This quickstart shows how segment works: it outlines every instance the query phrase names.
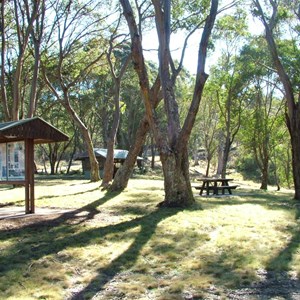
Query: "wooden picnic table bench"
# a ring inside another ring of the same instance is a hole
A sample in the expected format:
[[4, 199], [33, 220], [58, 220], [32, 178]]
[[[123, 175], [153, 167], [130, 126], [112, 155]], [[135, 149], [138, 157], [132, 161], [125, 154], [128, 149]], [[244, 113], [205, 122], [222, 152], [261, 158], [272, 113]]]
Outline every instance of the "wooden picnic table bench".
[[194, 186], [195, 189], [200, 190], [199, 194], [202, 195], [204, 190], [208, 196], [209, 195], [211, 191], [213, 195], [218, 195], [220, 190], [223, 196], [227, 190], [228, 194], [232, 194], [232, 189], [235, 189], [239, 186], [235, 185], [230, 185], [229, 182], [234, 180], [233, 179], [223, 178], [201, 178], [197, 180], [203, 183], [200, 185]]

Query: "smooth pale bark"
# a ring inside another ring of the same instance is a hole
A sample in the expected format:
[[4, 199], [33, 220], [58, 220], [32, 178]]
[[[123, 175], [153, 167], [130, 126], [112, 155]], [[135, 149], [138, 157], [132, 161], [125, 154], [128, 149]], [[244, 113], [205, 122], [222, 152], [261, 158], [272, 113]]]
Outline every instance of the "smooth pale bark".
[[5, 120], [5, 121], [9, 121], [11, 117], [8, 105], [7, 95], [6, 86], [5, 62], [6, 50], [6, 39], [5, 32], [6, 28], [5, 19], [5, 8], [6, 0], [2, 0], [0, 6], [1, 4], [1, 29], [0, 27], [1, 33], [1, 91], [2, 109], [4, 114]]
[[[30, 98], [29, 107], [28, 118], [30, 118], [34, 116], [36, 111], [37, 103], [38, 76], [39, 76], [40, 67], [41, 61], [41, 53], [40, 51], [43, 32], [44, 25], [45, 9], [45, 0], [42, 0], [40, 5], [41, 9], [41, 11], [37, 18], [35, 22], [35, 26], [33, 26], [31, 32], [30, 31], [31, 38], [33, 42], [34, 48], [34, 61], [33, 76], [31, 82]], [[34, 5], [37, 5], [37, 2], [34, 2]]]
[[149, 131], [149, 125], [148, 121], [146, 117], [144, 117], [140, 124], [136, 134], [134, 143], [129, 150], [127, 157], [124, 163], [121, 167], [117, 172], [111, 186], [109, 188], [109, 192], [122, 191], [127, 187], [129, 179], [133, 171], [136, 161], [137, 157], [139, 154], [145, 142], [147, 134]]
[[[123, 165], [119, 169], [116, 174], [111, 186], [109, 187], [109, 191], [120, 191], [124, 190], [127, 186], [129, 180], [134, 168], [137, 158], [141, 151], [146, 139], [147, 135], [149, 131], [150, 127], [147, 116], [146, 114], [140, 122], [138, 129], [136, 133], [133, 145], [130, 148], [126, 159]], [[150, 97], [154, 108], [156, 108], [158, 104], [161, 99], [160, 86], [160, 79], [158, 75], [150, 91]]]
[[114, 173], [114, 149], [115, 143], [120, 121], [120, 101], [121, 81], [124, 74], [129, 64], [130, 56], [128, 56], [121, 68], [118, 77], [116, 74], [113, 66], [111, 57], [111, 53], [113, 49], [112, 40], [110, 43], [110, 50], [107, 56], [108, 61], [113, 79], [114, 83], [114, 106], [113, 121], [112, 126], [110, 130], [107, 142], [107, 154], [104, 166], [103, 179], [101, 185], [104, 189], [108, 188], [110, 183], [113, 179]]
[[155, 10], [155, 16], [157, 31], [159, 42], [159, 72], [161, 80], [162, 90], [164, 101], [164, 105], [167, 118], [167, 129], [166, 133], [160, 132], [153, 135], [161, 139], [155, 141], [159, 149], [164, 177], [164, 183], [165, 197], [164, 201], [160, 203], [160, 206], [175, 207], [185, 207], [194, 203], [194, 199], [190, 184], [189, 171], [189, 165], [186, 144], [183, 148], [182, 141], [183, 135], [179, 139], [180, 130], [181, 130], [177, 103], [174, 90], [174, 85], [170, 69], [171, 62], [170, 41], [171, 30], [170, 25], [170, 19], [171, 1], [164, 1], [162, 5], [160, 1], [152, 0]]
[[297, 102], [295, 98], [292, 84], [290, 79], [280, 59], [277, 49], [276, 43], [272, 32], [278, 12], [278, 4], [274, 1], [270, 2], [273, 10], [272, 12], [272, 16], [269, 23], [267, 22], [259, 0], [254, 0], [253, 2], [258, 10], [262, 22], [265, 28], [265, 32], [266, 38], [271, 56], [278, 75], [282, 83], [284, 88], [287, 106], [286, 121], [288, 129], [290, 134], [292, 150], [292, 160], [293, 172], [294, 188], [295, 192], [294, 195], [294, 199], [300, 201], [300, 115], [299, 102]]
[[89, 131], [76, 112], [73, 108], [70, 102], [67, 89], [65, 87], [64, 89], [63, 100], [59, 95], [54, 87], [49, 80], [47, 76], [44, 68], [42, 68], [44, 79], [48, 87], [65, 108], [68, 113], [82, 135], [83, 138], [86, 145], [87, 150], [89, 158], [90, 166], [90, 178], [92, 182], [96, 182], [100, 180], [99, 169], [99, 165], [95, 155], [94, 150], [92, 139]]
[[70, 104], [70, 103], [67, 96], [65, 96], [65, 101], [62, 102], [62, 103], [73, 120], [74, 122], [78, 127], [83, 137], [85, 143], [89, 158], [90, 166], [90, 178], [92, 182], [96, 182], [100, 180], [99, 169], [99, 165], [94, 152], [94, 149], [92, 141], [89, 130], [81, 120], [75, 111]]
[[[40, 1], [35, 1], [33, 5], [31, 15], [27, 10], [27, 17], [28, 23], [24, 31], [22, 31], [23, 26], [20, 24], [19, 8], [18, 10], [19, 5], [18, 1], [14, 0], [15, 15], [15, 19], [17, 28], [18, 38], [18, 54], [16, 67], [14, 76], [13, 93], [13, 104], [12, 111], [11, 115], [13, 120], [19, 120], [19, 114], [21, 107], [21, 96], [20, 92], [21, 90], [20, 86], [21, 78], [23, 70], [25, 58], [25, 52], [28, 45], [29, 37], [33, 27], [33, 25], [37, 17], [39, 9]], [[26, 0], [25, 5], [29, 8], [30, 6]]]
[[104, 167], [103, 177], [101, 185], [103, 188], [107, 188], [111, 181], [112, 181], [114, 173], [114, 149], [117, 132], [119, 127], [120, 117], [120, 103], [119, 105], [120, 84], [116, 85], [116, 82], [115, 84], [115, 90], [114, 101], [115, 105], [114, 106], [113, 121], [107, 141], [107, 153], [105, 162]]
[[153, 0], [152, 2], [155, 9], [155, 15], [157, 30], [159, 41], [159, 56], [160, 66], [159, 71], [167, 120], [167, 131], [161, 131], [159, 120], [157, 118], [151, 101], [148, 76], [143, 54], [141, 39], [131, 6], [128, 0], [120, 0], [131, 35], [132, 49], [132, 56], [134, 67], [139, 77], [140, 87], [142, 92], [147, 118], [160, 153], [164, 176], [165, 198], [160, 206], [174, 207], [178, 206], [185, 207], [194, 203], [194, 199], [190, 183], [189, 172], [189, 165], [187, 149], [187, 145], [197, 114], [205, 82], [208, 76], [204, 71], [208, 42], [217, 12], [218, 4], [218, 0], [212, 0], [211, 10], [209, 15], [206, 20], [199, 48], [197, 74], [195, 88], [188, 115], [182, 128], [180, 128], [178, 109], [174, 91], [174, 87], [175, 79], [170, 72], [170, 65], [173, 71], [174, 66], [172, 61], [169, 47], [170, 37], [170, 1], [164, 1], [162, 5], [160, 1]]
[[233, 141], [233, 136], [231, 140], [230, 138], [230, 134], [227, 134], [226, 137], [224, 146], [223, 151], [222, 160], [223, 158], [221, 174], [221, 178], [226, 178], [227, 167], [229, 159], [229, 156], [231, 148]]

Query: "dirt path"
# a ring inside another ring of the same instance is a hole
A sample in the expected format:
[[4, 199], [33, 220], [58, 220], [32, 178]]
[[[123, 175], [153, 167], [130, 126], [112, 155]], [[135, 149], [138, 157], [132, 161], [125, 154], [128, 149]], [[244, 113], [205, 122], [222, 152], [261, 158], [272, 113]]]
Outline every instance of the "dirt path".
[[19, 228], [29, 225], [34, 225], [35, 223], [44, 222], [50, 221], [59, 217], [66, 213], [73, 211], [73, 210], [62, 209], [44, 208], [36, 208], [35, 214], [25, 214], [25, 210], [24, 206], [8, 206], [6, 207], [0, 207], [0, 230], [5, 230]]

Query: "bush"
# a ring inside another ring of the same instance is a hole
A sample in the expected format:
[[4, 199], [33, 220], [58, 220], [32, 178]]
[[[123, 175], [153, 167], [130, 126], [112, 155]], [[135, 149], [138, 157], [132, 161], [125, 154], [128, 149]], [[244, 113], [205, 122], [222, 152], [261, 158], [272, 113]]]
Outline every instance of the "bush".
[[255, 160], [252, 156], [248, 155], [250, 156], [245, 156], [241, 158], [238, 159], [237, 164], [237, 171], [242, 174], [243, 178], [246, 180], [251, 180], [257, 182], [259, 182], [261, 177], [261, 174], [258, 166]]

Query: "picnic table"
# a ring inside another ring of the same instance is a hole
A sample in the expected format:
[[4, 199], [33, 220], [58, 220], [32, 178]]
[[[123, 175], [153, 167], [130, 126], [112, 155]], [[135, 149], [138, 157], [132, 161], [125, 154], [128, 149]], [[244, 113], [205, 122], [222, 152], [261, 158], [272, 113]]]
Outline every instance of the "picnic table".
[[224, 195], [226, 190], [229, 194], [232, 194], [232, 189], [235, 189], [239, 186], [235, 185], [230, 185], [229, 182], [234, 180], [230, 178], [199, 178], [198, 181], [202, 182], [202, 185], [193, 186], [198, 190], [200, 190], [199, 194], [202, 195], [204, 190], [205, 192], [206, 190], [206, 194], [209, 195], [211, 190], [213, 195], [218, 195], [220, 190], [221, 193], [222, 191], [222, 195]]

